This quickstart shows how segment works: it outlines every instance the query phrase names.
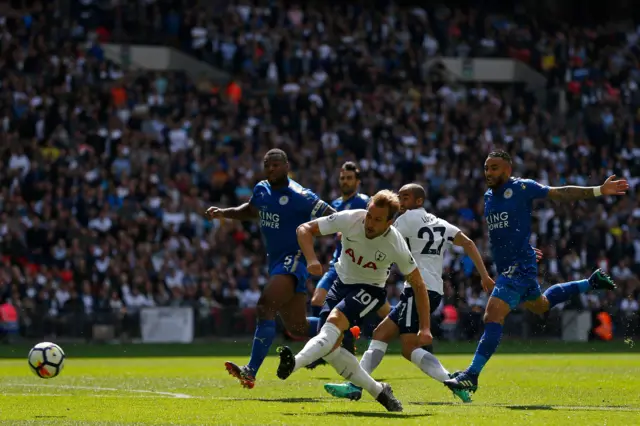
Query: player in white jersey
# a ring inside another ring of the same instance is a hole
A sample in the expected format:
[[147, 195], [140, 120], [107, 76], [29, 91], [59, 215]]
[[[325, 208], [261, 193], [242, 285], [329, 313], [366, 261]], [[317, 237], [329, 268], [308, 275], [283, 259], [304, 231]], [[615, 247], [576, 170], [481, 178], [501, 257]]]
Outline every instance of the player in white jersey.
[[[475, 243], [455, 226], [444, 220], [428, 212], [422, 207], [426, 197], [425, 189], [417, 184], [409, 184], [402, 187], [399, 192], [401, 213], [394, 225], [405, 239], [418, 266], [420, 273], [427, 285], [431, 313], [437, 309], [441, 302], [443, 294], [443, 283], [442, 276], [444, 251], [453, 245], [461, 246], [474, 263], [484, 283], [490, 277]], [[360, 365], [369, 375], [380, 364], [390, 341], [400, 334], [403, 356], [427, 374], [441, 383], [455, 376], [447, 371], [435, 356], [424, 348], [417, 335], [418, 329], [418, 321], [415, 314], [416, 308], [414, 292], [411, 286], [405, 282], [403, 293], [399, 302], [375, 330], [368, 349], [363, 356]], [[352, 382], [350, 383], [325, 385], [325, 390], [333, 396], [355, 400], [359, 400], [363, 391]], [[469, 392], [453, 391], [455, 395], [465, 402], [471, 401]]]
[[384, 189], [371, 198], [366, 210], [353, 210], [345, 211], [301, 225], [298, 229], [298, 240], [301, 250], [307, 259], [309, 273], [322, 274], [322, 268], [313, 250], [313, 236], [342, 233], [342, 251], [335, 267], [338, 276], [335, 280], [327, 296], [320, 318], [323, 325], [318, 335], [310, 340], [295, 357], [288, 347], [280, 347], [280, 363], [277, 376], [284, 380], [297, 370], [320, 358], [324, 358], [330, 364], [343, 376], [367, 391], [389, 411], [402, 411], [402, 405], [394, 398], [390, 385], [376, 382], [359, 364], [355, 356], [340, 346], [342, 335], [349, 327], [356, 325], [370, 312], [375, 312], [386, 304], [386, 294], [385, 287], [391, 265], [395, 263], [414, 290], [417, 329], [414, 333], [416, 342], [420, 345], [431, 344], [429, 299], [424, 281], [404, 238], [391, 223], [400, 206], [397, 194]]

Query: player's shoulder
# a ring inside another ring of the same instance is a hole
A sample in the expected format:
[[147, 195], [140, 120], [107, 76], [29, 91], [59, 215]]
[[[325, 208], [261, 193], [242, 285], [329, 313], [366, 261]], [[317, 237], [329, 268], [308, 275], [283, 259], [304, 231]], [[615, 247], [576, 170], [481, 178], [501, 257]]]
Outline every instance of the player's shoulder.
[[389, 229], [384, 235], [384, 239], [392, 246], [397, 250], [401, 250], [405, 245], [405, 238], [400, 230], [394, 225], [393, 225], [389, 227]]
[[254, 191], [259, 190], [266, 190], [270, 191], [271, 187], [268, 181], [267, 180], [263, 180], [258, 182], [254, 185]]
[[303, 186], [297, 182], [289, 178], [289, 184], [288, 189], [290, 194], [294, 199], [298, 199], [302, 200], [307, 199], [315, 199], [319, 197], [310, 189]]
[[370, 198], [367, 194], [357, 193], [354, 199], [353, 203], [357, 208], [361, 208], [366, 207], [368, 203]]

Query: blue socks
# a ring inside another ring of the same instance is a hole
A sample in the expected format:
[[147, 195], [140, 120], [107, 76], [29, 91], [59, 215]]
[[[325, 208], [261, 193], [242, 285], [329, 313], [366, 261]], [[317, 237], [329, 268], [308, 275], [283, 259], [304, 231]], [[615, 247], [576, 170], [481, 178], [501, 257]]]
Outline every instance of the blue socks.
[[253, 372], [256, 375], [268, 353], [276, 333], [276, 324], [275, 320], [260, 320], [258, 322], [254, 337], [250, 360], [248, 366]]
[[589, 280], [585, 279], [585, 280], [556, 284], [547, 289], [544, 293], [544, 296], [550, 301], [550, 308], [560, 303], [565, 302], [577, 295], [589, 291], [591, 287]]
[[491, 322], [485, 324], [485, 328], [471, 364], [467, 370], [470, 374], [479, 375], [485, 365], [496, 350], [500, 342], [503, 327], [501, 324]]
[[321, 319], [315, 316], [313, 317], [307, 317], [307, 320], [309, 324], [308, 335], [308, 337], [313, 337], [317, 335], [318, 333], [318, 328], [320, 320]]

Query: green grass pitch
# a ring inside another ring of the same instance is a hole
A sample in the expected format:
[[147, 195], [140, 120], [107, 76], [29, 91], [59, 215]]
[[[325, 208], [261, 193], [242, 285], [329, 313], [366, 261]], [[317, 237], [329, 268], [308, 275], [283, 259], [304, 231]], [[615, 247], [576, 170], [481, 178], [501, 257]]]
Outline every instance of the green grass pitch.
[[[401, 424], [434, 425], [640, 425], [640, 357], [637, 350], [629, 349], [620, 353], [498, 354], [490, 362], [481, 378], [479, 390], [471, 404], [461, 404], [440, 384], [427, 377], [413, 365], [395, 353], [389, 354], [373, 376], [390, 383], [406, 409], [403, 413], [388, 413], [367, 394], [358, 402], [333, 399], [321, 387], [326, 381], [337, 382], [339, 378], [331, 367], [324, 366], [312, 371], [299, 371], [284, 383], [274, 375], [278, 360], [274, 355], [266, 360], [254, 390], [244, 390], [224, 371], [223, 362], [230, 358], [241, 363], [247, 359], [246, 349], [216, 356], [154, 357], [145, 359], [137, 352], [113, 354], [113, 346], [102, 350], [109, 358], [93, 357], [101, 352], [100, 346], [84, 352], [85, 357], [74, 357], [72, 348], [63, 346], [68, 356], [64, 372], [55, 379], [43, 380], [31, 375], [25, 357], [12, 359], [0, 352], [0, 379], [0, 424], [103, 425], [128, 424], [235, 424], [265, 425], [286, 424], [309, 425], [353, 425], [359, 423], [375, 425]], [[470, 352], [464, 355], [444, 354], [438, 356], [449, 370], [464, 368], [472, 357]]]

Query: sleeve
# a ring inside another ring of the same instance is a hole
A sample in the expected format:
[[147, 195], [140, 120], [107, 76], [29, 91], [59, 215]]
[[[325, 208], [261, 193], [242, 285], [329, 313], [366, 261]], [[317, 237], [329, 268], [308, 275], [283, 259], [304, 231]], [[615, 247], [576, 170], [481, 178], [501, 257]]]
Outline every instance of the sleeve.
[[320, 233], [324, 235], [334, 234], [338, 232], [345, 232], [358, 218], [358, 216], [354, 214], [354, 210], [349, 210], [345, 211], [339, 212], [326, 217], [322, 217], [317, 220]]
[[408, 275], [416, 269], [416, 263], [404, 239], [399, 238], [399, 242], [397, 245], [397, 250], [395, 262], [398, 268], [403, 275]]
[[258, 200], [262, 198], [264, 195], [264, 188], [258, 184], [256, 184], [253, 189], [253, 191], [250, 199], [249, 200], [249, 204], [255, 207], [258, 207]]
[[305, 189], [301, 194], [301, 202], [304, 211], [308, 211], [311, 219], [319, 218], [323, 216], [323, 214], [328, 206], [328, 204], [322, 200], [311, 190]]
[[404, 214], [397, 218], [393, 225], [400, 233], [405, 238], [409, 236], [409, 229], [407, 217], [407, 213]]
[[448, 245], [452, 245], [454, 240], [456, 236], [460, 231], [460, 230], [457, 226], [453, 225], [450, 223], [445, 221], [445, 227], [446, 229], [445, 234], [445, 238]]
[[550, 188], [537, 182], [533, 180], [527, 179], [522, 179], [519, 183], [528, 199], [532, 200], [537, 199], [542, 199], [547, 197]]

